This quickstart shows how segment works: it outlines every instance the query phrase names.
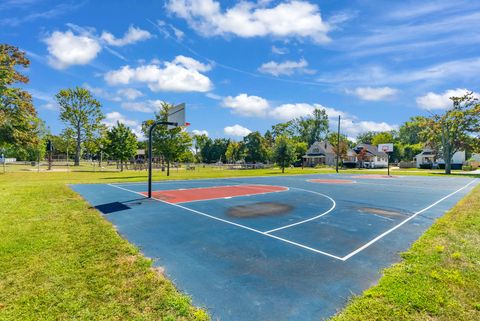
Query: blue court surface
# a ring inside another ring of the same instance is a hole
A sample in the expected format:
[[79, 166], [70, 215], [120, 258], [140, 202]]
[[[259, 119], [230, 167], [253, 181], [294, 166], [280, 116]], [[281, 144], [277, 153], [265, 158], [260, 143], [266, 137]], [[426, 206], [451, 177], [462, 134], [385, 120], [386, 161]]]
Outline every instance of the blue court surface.
[[[404, 251], [439, 217], [452, 207], [478, 183], [478, 179], [454, 177], [426, 177], [404, 176], [389, 178], [364, 175], [303, 175], [285, 176], [171, 181], [155, 182], [152, 187], [159, 199], [147, 199], [143, 194], [147, 189], [146, 183], [86, 184], [71, 186], [118, 228], [119, 233], [155, 261], [155, 265], [164, 267], [167, 275], [181, 291], [192, 297], [193, 303], [208, 310], [214, 320], [323, 320], [333, 315], [344, 307], [348, 299], [375, 284], [381, 276], [381, 270], [398, 261], [400, 252]], [[217, 198], [199, 195], [210, 188], [215, 192], [245, 186], [258, 186], [285, 187], [279, 191]], [[167, 201], [162, 191], [177, 195], [191, 194], [199, 197], [191, 201]]]

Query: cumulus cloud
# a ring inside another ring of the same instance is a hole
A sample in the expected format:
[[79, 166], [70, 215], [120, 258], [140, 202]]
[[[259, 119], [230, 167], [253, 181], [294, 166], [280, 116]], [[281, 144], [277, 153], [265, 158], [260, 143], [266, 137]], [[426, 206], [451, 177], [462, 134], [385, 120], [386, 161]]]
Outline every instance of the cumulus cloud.
[[324, 109], [330, 120], [330, 124], [334, 130], [336, 127], [336, 120], [339, 115], [341, 116], [341, 132], [349, 137], [355, 137], [359, 134], [368, 131], [388, 131], [398, 129], [397, 125], [389, 124], [385, 122], [363, 121], [354, 116], [340, 110], [318, 104], [297, 103], [295, 104], [282, 104], [270, 110], [269, 115], [272, 117], [281, 121], [288, 121], [298, 117], [304, 117], [311, 116], [315, 109]]
[[352, 94], [363, 100], [370, 101], [378, 101], [390, 99], [394, 97], [398, 92], [398, 90], [393, 88], [387, 87], [357, 87], [354, 91], [347, 90], [347, 93]]
[[242, 93], [235, 97], [229, 96], [223, 99], [223, 106], [232, 109], [233, 113], [245, 116], [264, 116], [269, 108], [269, 104], [267, 100], [261, 97], [255, 96], [250, 96], [244, 93]]
[[132, 88], [122, 88], [117, 91], [117, 94], [129, 100], [134, 100], [138, 98], [143, 96], [143, 93], [140, 91], [136, 89]]
[[272, 52], [273, 53], [279, 55], [283, 55], [288, 53], [289, 52], [288, 48], [284, 47], [277, 47], [273, 45], [271, 48]]
[[161, 64], [153, 63], [136, 67], [124, 66], [117, 70], [107, 72], [104, 76], [105, 81], [110, 85], [125, 85], [133, 82], [146, 83], [150, 90], [155, 91], [194, 92], [206, 92], [211, 90], [213, 85], [210, 79], [200, 72], [209, 70], [211, 66], [203, 64], [192, 58], [182, 56], [178, 56], [172, 61]]
[[259, 72], [269, 74], [276, 76], [285, 75], [291, 75], [295, 73], [303, 73], [312, 74], [316, 71], [309, 69], [307, 69], [308, 63], [305, 59], [302, 59], [298, 61], [292, 61], [288, 60], [284, 62], [279, 63], [272, 61], [262, 64], [258, 69]]
[[192, 134], [195, 135], [204, 135], [208, 137], [209, 135], [208, 131], [206, 130], [192, 130]]
[[228, 126], [224, 128], [224, 132], [226, 135], [239, 137], [243, 137], [247, 136], [247, 135], [252, 132], [249, 129], [237, 124], [236, 125], [230, 126]]
[[222, 10], [219, 2], [212, 0], [169, 0], [167, 4], [167, 10], [179, 17], [185, 19], [190, 26], [203, 36], [228, 35], [233, 35], [244, 38], [270, 36], [282, 38], [307, 38], [317, 43], [324, 43], [330, 40], [327, 34], [330, 28], [328, 24], [323, 21], [318, 6], [309, 2], [298, 0], [283, 2], [268, 8], [269, 2], [258, 3], [243, 1], [239, 2], [232, 7]]
[[103, 122], [106, 126], [110, 128], [116, 125], [118, 120], [118, 122], [123, 124], [130, 128], [135, 134], [138, 138], [143, 138], [143, 134], [141, 130], [141, 125], [138, 121], [129, 119], [125, 117], [125, 116], [118, 112], [114, 111], [106, 114], [104, 119]]
[[81, 34], [75, 34], [70, 29], [64, 32], [58, 31], [54, 32], [44, 39], [44, 41], [47, 45], [47, 49], [49, 53], [48, 61], [51, 66], [57, 69], [65, 69], [72, 65], [84, 65], [89, 63], [97, 57], [102, 48], [98, 40], [87, 33]]
[[128, 30], [122, 38], [116, 38], [111, 32], [103, 31], [100, 38], [104, 41], [109, 45], [114, 46], [123, 46], [141, 41], [146, 40], [153, 36], [148, 31], [132, 26], [130, 26]]
[[161, 107], [163, 102], [160, 100], [146, 100], [148, 101], [138, 102], [125, 102], [121, 104], [121, 107], [126, 110], [130, 111], [148, 113], [152, 113], [160, 110]]
[[[463, 96], [470, 91], [466, 89], [456, 88], [458, 89], [451, 89], [439, 94], [433, 92], [429, 92], [425, 95], [416, 98], [416, 102], [419, 107], [423, 109], [427, 109], [431, 110], [438, 109], [447, 109], [452, 107], [452, 102], [449, 97], [459, 97]], [[480, 100], [480, 93], [474, 93], [474, 96]]]

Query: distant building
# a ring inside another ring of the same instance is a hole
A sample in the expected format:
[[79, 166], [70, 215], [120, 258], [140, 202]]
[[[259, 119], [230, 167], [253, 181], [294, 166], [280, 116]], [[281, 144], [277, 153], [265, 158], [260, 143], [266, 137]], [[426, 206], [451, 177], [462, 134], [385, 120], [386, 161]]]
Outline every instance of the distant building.
[[365, 168], [383, 168], [387, 167], [388, 163], [388, 155], [382, 151], [378, 151], [377, 146], [366, 144], [359, 144], [353, 149], [357, 156], [357, 163], [358, 167]]
[[[445, 168], [445, 162], [441, 156], [437, 154], [435, 151], [428, 147], [426, 147], [419, 154], [414, 157], [414, 161], [416, 162], [417, 168]], [[465, 151], [458, 151], [452, 156], [451, 163], [451, 169], [461, 169], [463, 165], [466, 160], [466, 156]]]
[[[311, 145], [306, 154], [302, 157], [303, 161], [303, 165], [307, 167], [314, 167], [318, 165], [336, 166], [336, 155], [333, 146], [327, 141], [318, 141]], [[356, 153], [352, 149], [348, 149], [347, 156], [342, 159], [344, 166], [351, 167], [355, 167], [356, 161]]]

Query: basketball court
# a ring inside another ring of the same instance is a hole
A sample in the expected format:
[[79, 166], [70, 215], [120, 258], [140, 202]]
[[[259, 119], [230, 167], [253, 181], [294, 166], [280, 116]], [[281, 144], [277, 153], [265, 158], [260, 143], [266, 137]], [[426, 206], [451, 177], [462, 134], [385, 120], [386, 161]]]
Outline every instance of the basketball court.
[[214, 320], [311, 320], [328, 318], [341, 309], [352, 295], [358, 294], [378, 281], [382, 269], [399, 260], [399, 252], [405, 251], [434, 221], [452, 207], [478, 183], [478, 179], [451, 177], [432, 177], [365, 175], [302, 175], [298, 176], [280, 176], [152, 182], [152, 199], [148, 199], [148, 183], [83, 184], [70, 186], [105, 216], [117, 229], [121, 235], [134, 244], [148, 257], [154, 259], [155, 265], [163, 267], [167, 275], [181, 291], [192, 297], [193, 303], [208, 310]]

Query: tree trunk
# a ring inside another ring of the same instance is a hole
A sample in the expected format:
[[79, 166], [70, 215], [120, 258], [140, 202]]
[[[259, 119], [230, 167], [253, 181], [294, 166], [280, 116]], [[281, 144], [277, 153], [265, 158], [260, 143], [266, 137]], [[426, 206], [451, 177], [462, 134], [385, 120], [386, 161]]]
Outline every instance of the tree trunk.
[[167, 176], [171, 175], [170, 174], [170, 160], [167, 160]]
[[123, 160], [120, 160], [120, 171], [123, 172]]
[[285, 166], [285, 162], [283, 160], [282, 162], [282, 173], [284, 173]]
[[75, 155], [74, 166], [79, 166], [80, 164], [81, 143], [81, 131], [79, 127], [77, 127], [77, 135], [76, 148]]

